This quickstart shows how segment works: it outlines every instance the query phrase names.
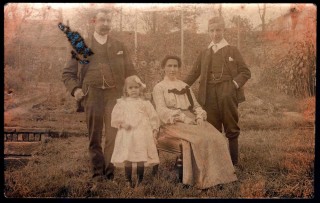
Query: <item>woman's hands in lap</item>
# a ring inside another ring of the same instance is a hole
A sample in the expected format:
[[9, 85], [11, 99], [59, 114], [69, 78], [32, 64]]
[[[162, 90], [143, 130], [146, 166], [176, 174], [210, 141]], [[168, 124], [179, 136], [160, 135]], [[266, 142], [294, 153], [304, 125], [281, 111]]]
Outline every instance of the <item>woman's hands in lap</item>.
[[184, 123], [192, 125], [195, 125], [196, 124], [195, 120], [188, 117], [185, 117], [185, 119]]
[[181, 114], [177, 114], [173, 116], [173, 124], [177, 123], [178, 122], [179, 122], [191, 125], [201, 125], [199, 126], [203, 125], [204, 121], [205, 120], [201, 118], [195, 119], [196, 118], [191, 118], [185, 115], [183, 116], [179, 115]]
[[204, 120], [202, 119], [197, 119], [196, 122], [196, 124], [201, 126], [202, 125], [204, 124]]

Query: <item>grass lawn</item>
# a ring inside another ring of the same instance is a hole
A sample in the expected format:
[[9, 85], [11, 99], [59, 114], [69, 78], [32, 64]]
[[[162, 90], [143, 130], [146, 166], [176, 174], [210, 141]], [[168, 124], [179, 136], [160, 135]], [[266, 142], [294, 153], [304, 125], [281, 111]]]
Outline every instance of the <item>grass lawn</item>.
[[88, 197], [103, 198], [225, 198], [264, 198], [268, 197], [291, 198], [313, 198], [314, 194], [313, 182], [314, 166], [314, 132], [309, 130], [284, 129], [280, 130], [250, 130], [242, 132], [239, 142], [240, 146], [240, 165], [235, 169], [239, 180], [236, 182], [211, 188], [200, 193], [192, 187], [187, 188], [177, 181], [173, 167], [176, 156], [165, 152], [160, 153], [160, 160], [159, 177], [152, 178], [150, 168], [145, 171], [144, 187], [135, 190], [124, 187], [124, 169], [116, 169], [115, 180], [117, 184], [107, 181], [100, 184], [97, 190], [90, 191], [90, 167], [88, 162], [87, 137], [83, 136], [64, 138], [47, 138], [40, 146], [39, 150], [27, 166], [18, 170], [5, 170], [5, 196], [10, 197], [79, 197], [84, 198]]
[[[54, 138], [47, 138], [41, 142], [37, 151], [26, 166], [20, 169], [7, 167], [4, 173], [4, 193], [6, 197], [60, 197], [83, 198], [314, 198], [314, 186], [315, 135], [313, 126], [314, 116], [314, 98], [304, 101], [297, 101], [285, 96], [279, 97], [271, 97], [272, 93], [262, 89], [256, 90], [254, 95], [247, 91], [247, 101], [239, 105], [241, 134], [239, 138], [239, 164], [236, 168], [236, 173], [239, 181], [219, 186], [200, 192], [191, 187], [186, 187], [177, 181], [174, 166], [176, 155], [160, 152], [159, 177], [152, 177], [150, 168], [146, 168], [143, 186], [136, 190], [125, 187], [124, 176], [124, 169], [116, 169], [115, 180], [116, 184], [109, 181], [102, 182], [95, 190], [90, 190], [91, 186], [90, 180], [91, 176], [88, 152], [88, 139], [85, 135]], [[72, 112], [73, 98], [62, 97], [55, 97], [39, 105], [34, 105], [28, 114], [15, 118], [5, 125], [9, 126], [42, 127], [58, 130], [77, 130], [85, 133], [85, 124], [84, 115]]]

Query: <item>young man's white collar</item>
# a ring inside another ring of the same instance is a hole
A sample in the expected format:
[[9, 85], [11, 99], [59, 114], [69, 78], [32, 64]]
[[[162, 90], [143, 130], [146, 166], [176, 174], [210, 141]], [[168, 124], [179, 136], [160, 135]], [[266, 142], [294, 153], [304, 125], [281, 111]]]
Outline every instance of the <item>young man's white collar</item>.
[[223, 38], [220, 42], [219, 42], [215, 44], [212, 40], [208, 47], [208, 49], [209, 49], [215, 45], [217, 45], [217, 48], [212, 50], [216, 53], [219, 49], [220, 49], [228, 45], [229, 45], [227, 41]]
[[107, 39], [108, 35], [106, 34], [107, 35], [102, 35], [98, 34], [95, 30], [94, 33], [95, 34], [93, 34], [95, 39], [96, 39], [98, 43], [102, 45], [106, 43], [107, 41]]

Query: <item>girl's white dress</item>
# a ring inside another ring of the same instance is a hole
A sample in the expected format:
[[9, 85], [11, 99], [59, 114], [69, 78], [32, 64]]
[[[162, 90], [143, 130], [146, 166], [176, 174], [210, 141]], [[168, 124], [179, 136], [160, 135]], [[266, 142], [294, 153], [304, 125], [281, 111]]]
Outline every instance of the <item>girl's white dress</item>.
[[[124, 161], [137, 162], [144, 162], [146, 166], [150, 166], [154, 165], [159, 164], [159, 158], [155, 142], [153, 136], [153, 130], [158, 130], [160, 125], [160, 121], [156, 112], [150, 101], [144, 100], [140, 98], [132, 98], [128, 97], [118, 99], [116, 104], [112, 112], [111, 119], [111, 126], [119, 129], [116, 136], [114, 149], [111, 161], [115, 166], [124, 166]], [[129, 124], [131, 127], [130, 131], [123, 128], [119, 128], [120, 124]]]

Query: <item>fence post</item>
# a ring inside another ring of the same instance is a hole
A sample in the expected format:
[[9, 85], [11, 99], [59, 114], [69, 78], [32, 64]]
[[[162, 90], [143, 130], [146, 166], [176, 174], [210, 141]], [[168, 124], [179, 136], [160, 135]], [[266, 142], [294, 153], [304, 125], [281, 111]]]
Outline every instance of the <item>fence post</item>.
[[183, 6], [181, 6], [181, 61], [183, 65], [183, 63], [184, 59], [183, 61], [184, 56], [183, 51], [184, 53], [184, 38], [183, 25], [184, 15], [183, 10]]
[[137, 48], [138, 44], [137, 37], [137, 17], [138, 13], [136, 8], [135, 13], [135, 56], [137, 59]]

